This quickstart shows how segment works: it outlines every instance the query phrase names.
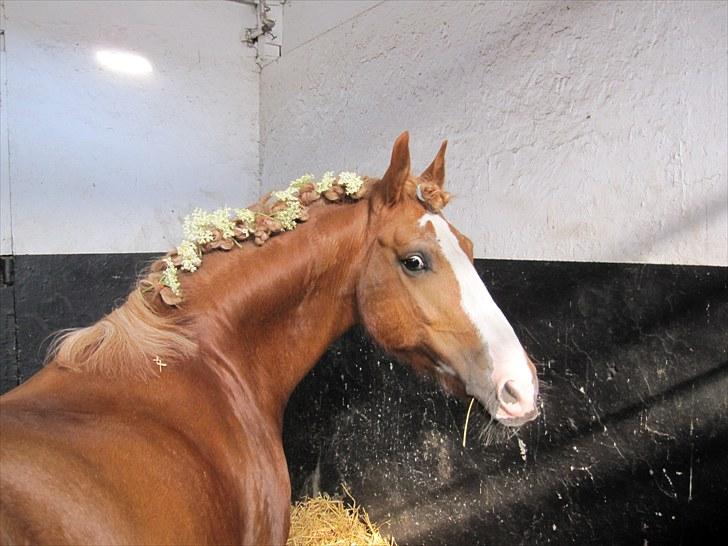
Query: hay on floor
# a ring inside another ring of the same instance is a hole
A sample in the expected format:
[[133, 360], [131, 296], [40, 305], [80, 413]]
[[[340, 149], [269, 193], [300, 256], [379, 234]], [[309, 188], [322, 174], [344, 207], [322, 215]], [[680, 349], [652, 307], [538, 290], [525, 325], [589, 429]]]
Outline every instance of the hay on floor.
[[370, 520], [365, 510], [354, 502], [349, 506], [345, 505], [343, 501], [333, 499], [324, 494], [297, 503], [292, 507], [290, 532], [287, 546], [397, 546], [393, 538], [385, 539], [380, 533], [378, 528]]

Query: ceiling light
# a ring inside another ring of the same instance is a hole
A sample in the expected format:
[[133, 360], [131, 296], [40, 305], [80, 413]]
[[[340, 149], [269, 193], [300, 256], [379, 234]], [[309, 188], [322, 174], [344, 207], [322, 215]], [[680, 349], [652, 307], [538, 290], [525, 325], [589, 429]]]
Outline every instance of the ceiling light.
[[103, 67], [107, 69], [118, 73], [137, 76], [149, 74], [154, 70], [149, 60], [142, 56], [128, 51], [114, 50], [98, 50], [95, 55], [98, 63]]

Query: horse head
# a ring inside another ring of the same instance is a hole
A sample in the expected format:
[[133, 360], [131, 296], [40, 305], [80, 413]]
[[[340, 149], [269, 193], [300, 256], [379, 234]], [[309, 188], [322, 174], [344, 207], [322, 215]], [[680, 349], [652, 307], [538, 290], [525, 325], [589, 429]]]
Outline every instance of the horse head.
[[380, 182], [374, 186], [371, 201], [372, 229], [376, 231], [357, 285], [357, 303], [361, 321], [375, 340], [386, 350], [424, 373], [435, 376], [446, 390], [460, 396], [467, 394], [476, 398], [497, 421], [507, 426], [518, 426], [537, 417], [538, 380], [535, 368], [520, 343], [512, 327], [493, 300], [473, 266], [473, 243], [444, 218], [440, 211], [450, 197], [444, 190], [446, 140], [430, 165], [419, 177], [410, 172], [409, 135], [405, 132], [395, 141], [389, 167]]

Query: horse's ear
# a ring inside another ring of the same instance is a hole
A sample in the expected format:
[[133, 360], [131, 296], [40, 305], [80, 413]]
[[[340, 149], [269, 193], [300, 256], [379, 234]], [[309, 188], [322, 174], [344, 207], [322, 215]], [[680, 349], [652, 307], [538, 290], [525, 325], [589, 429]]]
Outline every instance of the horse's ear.
[[387, 205], [393, 205], [400, 201], [403, 195], [406, 180], [409, 176], [410, 170], [409, 133], [405, 130], [396, 140], [393, 146], [391, 158], [389, 166], [381, 181], [384, 191], [385, 201]]
[[420, 176], [420, 178], [426, 179], [436, 184], [441, 188], [443, 187], [445, 178], [445, 154], [448, 140], [444, 140], [437, 154], [432, 162], [429, 166]]

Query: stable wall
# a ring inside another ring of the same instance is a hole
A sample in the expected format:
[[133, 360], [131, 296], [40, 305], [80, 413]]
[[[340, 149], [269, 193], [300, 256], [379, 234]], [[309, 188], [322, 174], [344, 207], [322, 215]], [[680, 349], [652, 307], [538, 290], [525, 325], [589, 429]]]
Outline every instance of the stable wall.
[[[2, 254], [62, 254], [166, 251], [181, 240], [181, 219], [194, 207], [216, 208], [226, 203], [235, 206], [258, 198], [258, 72], [254, 50], [241, 42], [245, 27], [255, 27], [255, 12], [252, 6], [227, 1], [205, 2], [23, 1], [5, 0], [1, 25], [5, 32], [1, 141], [3, 168], [0, 173], [2, 205]], [[103, 69], [94, 58], [99, 49], [127, 50], [146, 56], [153, 68], [152, 73], [138, 76], [123, 75]]]
[[[448, 186], [456, 198], [447, 209], [448, 218], [473, 239], [478, 258], [728, 265], [728, 120], [727, 5], [722, 2], [362, 2], [343, 12], [327, 3], [294, 1], [284, 6], [283, 56], [263, 68], [261, 79], [261, 163], [264, 188], [277, 188], [303, 173], [351, 169], [380, 176], [386, 167], [392, 142], [402, 130], [410, 129], [414, 167], [424, 169], [435, 153], [441, 139], [448, 138]], [[287, 44], [287, 34], [304, 8], [308, 15]]]

